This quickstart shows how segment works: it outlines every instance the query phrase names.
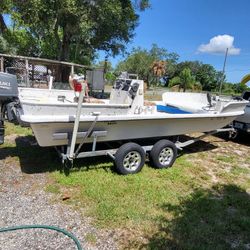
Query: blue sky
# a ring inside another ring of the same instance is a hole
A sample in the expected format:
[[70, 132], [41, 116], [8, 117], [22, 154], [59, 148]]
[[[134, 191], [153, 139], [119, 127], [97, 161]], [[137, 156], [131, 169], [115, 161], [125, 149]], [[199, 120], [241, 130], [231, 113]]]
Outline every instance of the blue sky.
[[[226, 47], [230, 47], [226, 67], [226, 72], [227, 80], [233, 82], [239, 82], [244, 75], [250, 72], [250, 16], [249, 12], [250, 8], [250, 0], [151, 0], [151, 8], [140, 14], [140, 23], [135, 32], [135, 36], [132, 42], [127, 47], [128, 52], [134, 47], [138, 46], [149, 49], [154, 42], [160, 47], [166, 48], [170, 52], [177, 52], [180, 56], [179, 61], [192, 60], [198, 60], [212, 65], [218, 70], [222, 71]], [[108, 58], [114, 65], [123, 58], [119, 56], [114, 58]], [[100, 53], [100, 60], [103, 60], [103, 53]]]
[[[177, 52], [180, 56], [179, 61], [192, 60], [196, 60], [213, 65], [218, 70], [222, 71], [226, 47], [230, 47], [226, 67], [226, 73], [227, 81], [232, 82], [239, 82], [244, 75], [250, 72], [250, 16], [249, 12], [250, 8], [250, 0], [150, 0], [151, 4], [151, 8], [145, 11], [139, 13], [140, 17], [139, 25], [135, 30], [135, 36], [132, 42], [127, 45], [128, 53], [134, 47], [139, 46], [143, 48], [150, 49], [152, 44], [155, 43], [160, 47], [166, 48], [169, 52]], [[121, 55], [110, 59], [114, 67], [118, 62], [123, 59]], [[105, 53], [100, 53], [98, 60], [104, 60]], [[5, 16], [8, 22], [11, 21]]]

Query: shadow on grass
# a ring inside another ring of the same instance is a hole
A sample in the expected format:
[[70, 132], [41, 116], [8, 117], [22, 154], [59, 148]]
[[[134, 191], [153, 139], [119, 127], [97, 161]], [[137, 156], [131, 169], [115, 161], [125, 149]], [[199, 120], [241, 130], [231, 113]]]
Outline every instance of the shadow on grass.
[[166, 204], [161, 207], [162, 211], [173, 214], [173, 220], [168, 220], [163, 216], [157, 219], [158, 227], [158, 232], [148, 238], [148, 243], [139, 247], [141, 249], [233, 249], [249, 249], [250, 245], [250, 195], [236, 185], [217, 185], [210, 189], [198, 189], [190, 196], [183, 199], [179, 205]]
[[[74, 167], [69, 169], [63, 165], [60, 158], [56, 152], [53, 147], [41, 147], [37, 145], [34, 136], [20, 136], [15, 139], [16, 146], [11, 145], [4, 147], [4, 144], [1, 148], [0, 153], [0, 161], [8, 157], [18, 157], [19, 159], [21, 169], [24, 173], [28, 173], [30, 174], [34, 173], [51, 172], [58, 170], [62, 171], [68, 176], [70, 172], [79, 171], [87, 171], [100, 168], [104, 169], [106, 171], [110, 171], [115, 172], [112, 161], [109, 157], [105, 156], [101, 156], [74, 160]], [[208, 151], [216, 148], [216, 146], [208, 142], [200, 140], [193, 144], [187, 147], [182, 151], [180, 151], [180, 155]], [[184, 141], [192, 139], [192, 137], [186, 136], [181, 136], [179, 141]]]
[[[15, 139], [16, 146], [5, 144], [8, 146], [2, 145], [0, 152], [0, 160], [8, 159], [6, 158], [11, 157], [17, 157], [21, 168], [22, 172], [30, 174], [34, 173], [51, 172], [59, 169], [60, 165], [60, 162], [54, 149], [50, 148], [44, 148], [34, 144], [36, 139], [32, 136], [20, 136]], [[9, 159], [9, 160], [11, 164], [12, 159]]]
[[[109, 157], [105, 156], [94, 157], [74, 160], [74, 167], [70, 169], [66, 167], [62, 164], [60, 159], [54, 148], [50, 147], [41, 147], [37, 145], [34, 136], [20, 136], [15, 139], [16, 146], [9, 145], [7, 146], [2, 145], [0, 152], [0, 161], [8, 157], [18, 157], [19, 159], [21, 169], [24, 173], [28, 173], [30, 174], [34, 173], [51, 172], [58, 170], [63, 171], [67, 175], [74, 171], [87, 171], [99, 168], [109, 171], [115, 172], [112, 161]], [[199, 141], [184, 149], [181, 154], [192, 153], [204, 151], [208, 151], [216, 148], [213, 144], [203, 141]], [[181, 141], [192, 139], [192, 137], [182, 136]]]
[[98, 169], [102, 169], [108, 172], [113, 171], [111, 172], [116, 172], [114, 166], [113, 167], [113, 162], [109, 156], [95, 156], [97, 157], [84, 158], [80, 159], [76, 159], [74, 162], [74, 168], [71, 169], [70, 172], [83, 171], [89, 171]]
[[6, 144], [8, 146], [2, 145], [0, 152], [0, 160], [8, 159], [6, 158], [11, 157], [17, 157], [20, 165], [21, 171], [28, 174], [40, 173], [47, 172], [51, 172], [59, 170], [67, 175], [71, 172], [78, 171], [88, 171], [94, 169], [101, 168], [106, 170], [111, 169], [113, 172], [114, 170], [111, 166], [111, 159], [107, 157], [95, 157], [82, 159], [78, 159], [74, 161], [74, 167], [70, 169], [64, 167], [59, 156], [56, 151], [53, 147], [41, 147], [36, 144], [36, 139], [32, 136], [20, 136], [15, 139], [15, 146], [10, 145]]
[[[214, 149], [218, 147], [209, 142], [201, 140], [200, 140], [196, 142], [182, 149], [184, 150], [179, 152], [181, 152], [181, 155], [185, 154], [189, 154], [201, 152], [209, 151]], [[184, 136], [180, 136], [179, 141], [184, 142], [188, 140], [191, 140], [195, 138], [186, 135], [182, 135]]]
[[250, 133], [242, 132], [243, 131], [239, 132], [236, 138], [234, 139], [229, 139], [229, 134], [225, 132], [226, 133], [219, 133], [216, 135], [217, 137], [225, 140], [226, 141], [230, 140], [238, 144], [244, 145], [246, 146], [250, 146]]

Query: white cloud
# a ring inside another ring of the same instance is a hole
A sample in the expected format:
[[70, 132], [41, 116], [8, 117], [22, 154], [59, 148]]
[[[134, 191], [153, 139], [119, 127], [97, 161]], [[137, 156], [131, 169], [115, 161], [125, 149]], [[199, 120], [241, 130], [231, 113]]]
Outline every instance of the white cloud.
[[227, 48], [228, 48], [228, 54], [231, 55], [236, 55], [240, 54], [240, 48], [235, 48], [233, 42], [234, 44], [234, 37], [229, 35], [225, 35], [227, 34], [223, 35], [219, 35], [212, 38], [210, 40], [208, 44], [201, 44], [198, 48], [198, 52], [204, 53], [215, 54], [220, 54], [225, 53]]

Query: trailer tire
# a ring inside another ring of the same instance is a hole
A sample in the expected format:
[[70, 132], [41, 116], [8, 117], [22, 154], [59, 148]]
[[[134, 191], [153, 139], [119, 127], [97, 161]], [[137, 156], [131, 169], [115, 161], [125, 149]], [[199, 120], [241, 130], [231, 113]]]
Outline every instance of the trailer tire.
[[174, 143], [168, 140], [160, 140], [155, 144], [150, 152], [149, 159], [150, 157], [150, 162], [152, 166], [159, 169], [168, 168], [172, 166], [176, 159], [177, 155], [177, 149]]
[[117, 151], [115, 155], [115, 159], [114, 161], [117, 172], [124, 175], [137, 173], [141, 170], [144, 165], [146, 156], [146, 154], [142, 147], [138, 144], [129, 142], [121, 146]]

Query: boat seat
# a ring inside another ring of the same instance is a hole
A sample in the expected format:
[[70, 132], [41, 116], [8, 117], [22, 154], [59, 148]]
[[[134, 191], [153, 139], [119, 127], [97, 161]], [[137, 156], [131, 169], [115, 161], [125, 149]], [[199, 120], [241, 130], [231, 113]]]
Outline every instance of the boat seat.
[[172, 107], [177, 107], [182, 110], [193, 113], [203, 113], [207, 111], [208, 110], [214, 110], [214, 106], [212, 102], [212, 98], [210, 101], [210, 95], [209, 95], [202, 93], [190, 93], [182, 92], [184, 93], [176, 92], [166, 92], [162, 95], [163, 103], [166, 105]]
[[157, 105], [157, 111], [159, 112], [163, 112], [173, 114], [192, 114], [191, 112], [185, 111], [180, 109], [176, 107], [161, 105]]

